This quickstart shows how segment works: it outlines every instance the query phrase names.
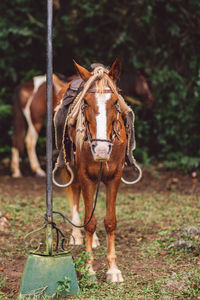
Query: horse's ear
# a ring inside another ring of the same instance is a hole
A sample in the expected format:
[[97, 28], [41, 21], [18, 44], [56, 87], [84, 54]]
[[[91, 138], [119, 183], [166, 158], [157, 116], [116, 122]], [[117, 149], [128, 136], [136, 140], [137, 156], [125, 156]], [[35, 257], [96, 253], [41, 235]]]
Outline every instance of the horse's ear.
[[122, 66], [121, 61], [117, 58], [112, 65], [109, 72], [109, 75], [115, 82], [120, 76]]
[[91, 77], [91, 73], [86, 69], [78, 64], [77, 64], [75, 60], [73, 60], [75, 66], [77, 71], [78, 71], [79, 74], [81, 78], [85, 81], [86, 81]]

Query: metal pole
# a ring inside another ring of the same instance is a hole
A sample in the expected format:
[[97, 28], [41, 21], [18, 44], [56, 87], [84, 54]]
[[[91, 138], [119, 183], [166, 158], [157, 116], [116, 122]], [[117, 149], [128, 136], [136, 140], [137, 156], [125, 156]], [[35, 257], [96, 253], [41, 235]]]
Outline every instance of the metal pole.
[[47, 107], [47, 111], [46, 134], [46, 189], [46, 211], [48, 223], [47, 228], [47, 252], [52, 255], [53, 249], [53, 245], [52, 238], [53, 240], [52, 231], [52, 226], [51, 222], [53, 222], [53, 217], [52, 212], [53, 208], [52, 201], [52, 71], [53, 67], [52, 50], [52, 31], [53, 9], [53, 0], [47, 0], [47, 50], [46, 48], [47, 54], [47, 72], [46, 70], [47, 76], [46, 91]]

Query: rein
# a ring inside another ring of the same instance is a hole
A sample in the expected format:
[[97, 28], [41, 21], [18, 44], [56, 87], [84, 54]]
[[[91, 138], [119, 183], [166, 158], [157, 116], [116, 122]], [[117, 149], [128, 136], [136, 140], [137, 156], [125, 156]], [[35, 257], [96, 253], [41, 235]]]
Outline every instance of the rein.
[[73, 226], [77, 228], [82, 228], [87, 226], [91, 220], [93, 216], [96, 206], [99, 192], [100, 185], [102, 174], [102, 163], [100, 163], [100, 167], [99, 170], [97, 186], [95, 198], [93, 209], [91, 213], [90, 217], [87, 222], [82, 225], [77, 225], [75, 224], [64, 215], [61, 213], [57, 211], [53, 211], [53, 214], [57, 214], [61, 216], [66, 220]]

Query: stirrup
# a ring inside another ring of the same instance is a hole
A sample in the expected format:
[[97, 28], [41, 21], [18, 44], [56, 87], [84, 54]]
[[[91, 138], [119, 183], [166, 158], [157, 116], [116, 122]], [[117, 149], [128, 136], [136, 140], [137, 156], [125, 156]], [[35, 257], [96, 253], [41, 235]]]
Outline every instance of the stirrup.
[[142, 176], [142, 171], [138, 164], [137, 164], [135, 159], [133, 159], [133, 166], [137, 169], [139, 173], [138, 177], [134, 180], [133, 181], [129, 181], [125, 180], [122, 176], [121, 179], [121, 180], [123, 183], [128, 185], [135, 184], [140, 181], [140, 180]]
[[70, 166], [69, 167], [69, 162], [67, 162], [66, 165], [67, 169], [69, 172], [71, 177], [68, 183], [64, 184], [59, 184], [55, 179], [55, 173], [58, 169], [58, 164], [56, 163], [55, 167], [52, 173], [52, 180], [54, 184], [58, 187], [65, 188], [71, 185], [74, 179], [74, 174]]

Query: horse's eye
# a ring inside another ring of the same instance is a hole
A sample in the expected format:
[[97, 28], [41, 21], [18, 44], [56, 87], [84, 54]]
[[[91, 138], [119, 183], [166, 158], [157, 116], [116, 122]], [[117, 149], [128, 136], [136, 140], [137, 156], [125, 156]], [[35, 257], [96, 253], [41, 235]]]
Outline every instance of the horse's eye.
[[84, 101], [84, 106], [85, 108], [89, 106], [88, 102], [85, 100]]

